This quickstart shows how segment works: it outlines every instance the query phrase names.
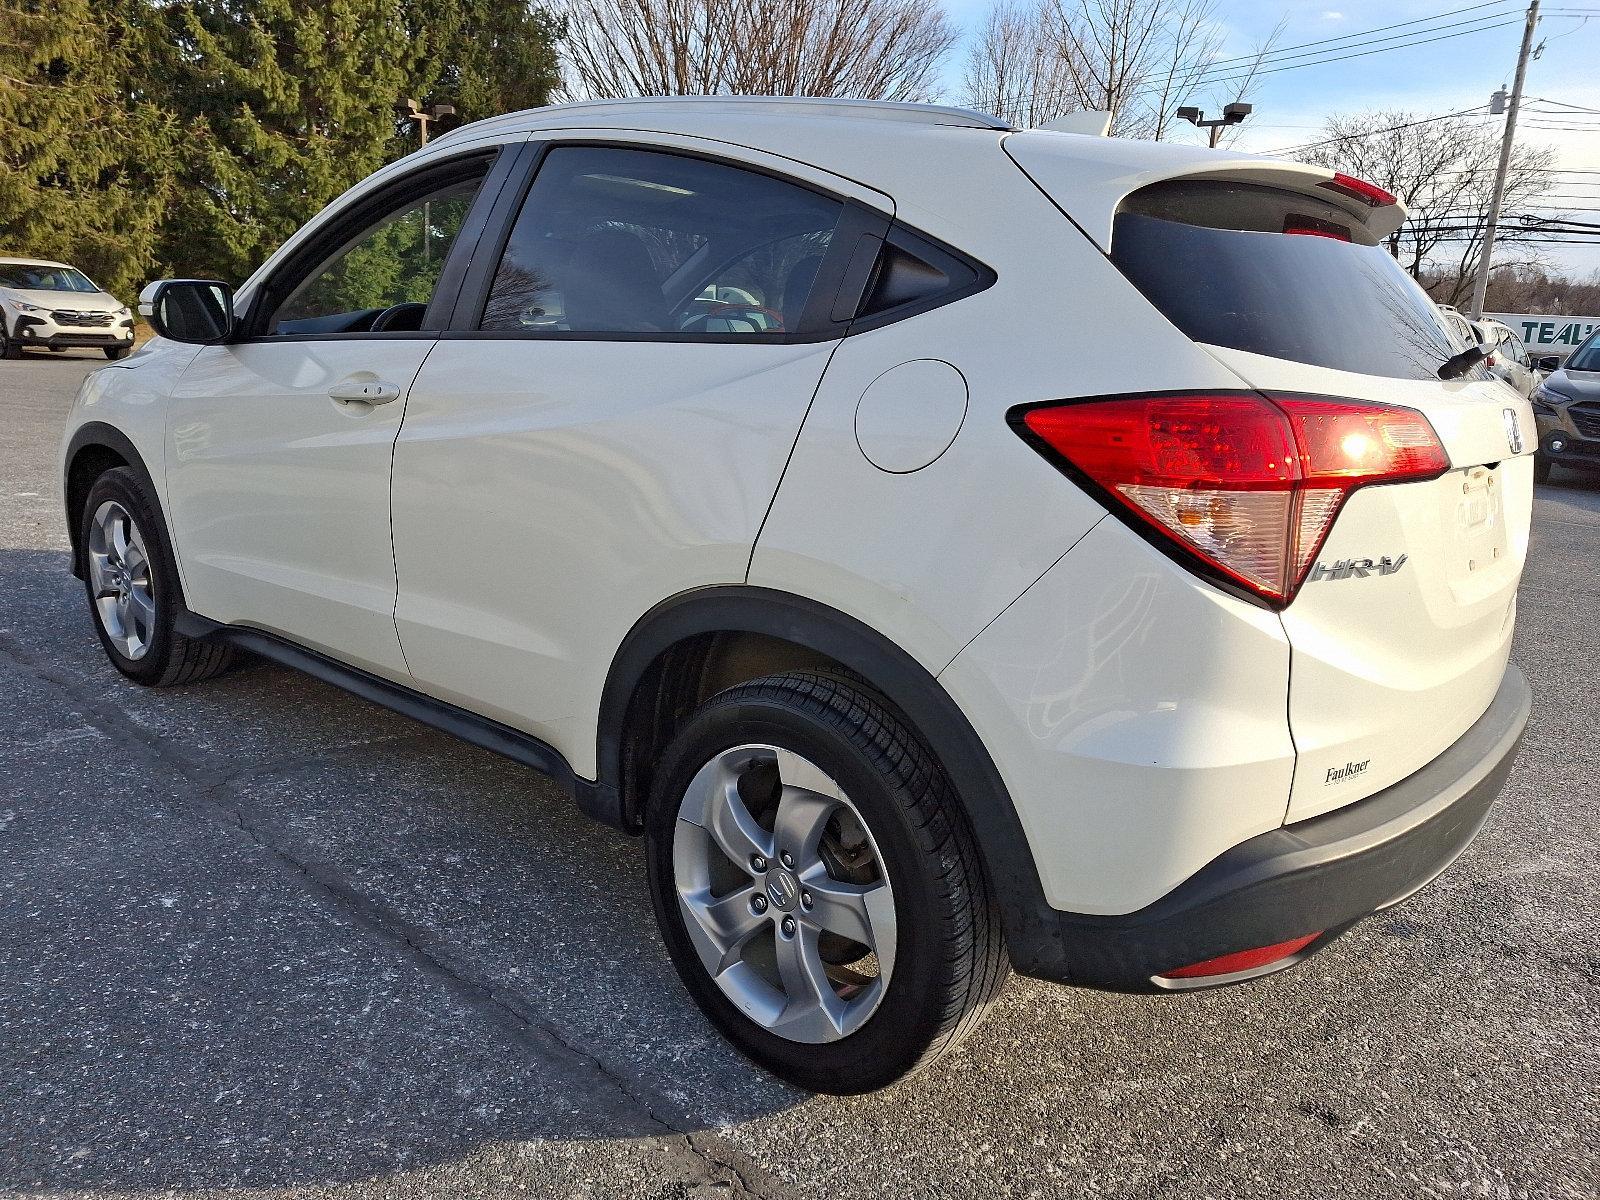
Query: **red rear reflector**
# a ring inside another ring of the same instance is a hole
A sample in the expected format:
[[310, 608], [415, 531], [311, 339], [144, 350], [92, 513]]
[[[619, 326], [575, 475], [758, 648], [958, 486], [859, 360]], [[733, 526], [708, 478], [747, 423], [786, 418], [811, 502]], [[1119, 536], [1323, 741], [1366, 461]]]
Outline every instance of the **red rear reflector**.
[[1333, 179], [1320, 183], [1319, 186], [1360, 200], [1374, 208], [1396, 204], [1396, 197], [1387, 191], [1373, 184], [1342, 173], [1335, 173]]
[[1238, 952], [1207, 960], [1163, 973], [1161, 977], [1169, 979], [1184, 979], [1227, 975], [1268, 965], [1293, 955], [1321, 936], [1320, 932], [1280, 943]]
[[1117, 398], [1036, 406], [1016, 415], [1036, 449], [1097, 487], [1120, 513], [1164, 549], [1180, 551], [1188, 564], [1277, 608], [1293, 599], [1347, 496], [1364, 485], [1436, 478], [1450, 467], [1448, 457], [1426, 417], [1411, 409], [1352, 401], [1242, 392]]

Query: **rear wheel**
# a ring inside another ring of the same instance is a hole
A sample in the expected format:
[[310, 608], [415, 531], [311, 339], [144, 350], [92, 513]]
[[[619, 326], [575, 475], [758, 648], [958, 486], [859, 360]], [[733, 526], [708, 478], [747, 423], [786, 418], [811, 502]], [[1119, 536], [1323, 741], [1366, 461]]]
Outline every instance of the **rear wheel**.
[[172, 627], [182, 602], [173, 556], [159, 512], [139, 475], [127, 466], [106, 471], [92, 484], [81, 515], [80, 537], [85, 559], [85, 585], [97, 635], [112, 665], [132, 680], [150, 686], [168, 686], [197, 681], [220, 673], [233, 663], [233, 647], [185, 637]]
[[656, 914], [679, 975], [702, 1010], [740, 1049], [774, 1074], [806, 1089], [847, 1094], [881, 1087], [936, 1060], [975, 1027], [1008, 973], [996, 910], [974, 841], [950, 784], [925, 744], [880, 698], [850, 680], [795, 672], [740, 685], [711, 698], [674, 739], [657, 775], [647, 822], [649, 875]]

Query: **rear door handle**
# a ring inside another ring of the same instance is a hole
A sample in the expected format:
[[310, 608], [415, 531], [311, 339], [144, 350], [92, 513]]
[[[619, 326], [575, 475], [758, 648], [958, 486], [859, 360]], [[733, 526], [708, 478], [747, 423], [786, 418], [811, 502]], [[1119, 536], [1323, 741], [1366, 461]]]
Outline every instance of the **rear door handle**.
[[342, 403], [364, 403], [368, 405], [386, 404], [399, 398], [401, 389], [396, 385], [376, 379], [347, 379], [330, 388], [328, 394], [331, 398]]

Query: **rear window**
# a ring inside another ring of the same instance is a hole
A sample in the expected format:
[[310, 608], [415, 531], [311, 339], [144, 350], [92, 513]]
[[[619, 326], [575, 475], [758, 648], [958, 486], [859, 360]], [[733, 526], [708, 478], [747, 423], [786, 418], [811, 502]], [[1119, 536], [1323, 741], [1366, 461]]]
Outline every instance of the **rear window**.
[[1114, 221], [1111, 257], [1117, 268], [1171, 321], [1194, 341], [1340, 370], [1396, 378], [1434, 379], [1441, 363], [1457, 351], [1438, 311], [1420, 288], [1366, 229], [1336, 206], [1275, 188], [1215, 181], [1175, 181], [1146, 187], [1125, 200]]

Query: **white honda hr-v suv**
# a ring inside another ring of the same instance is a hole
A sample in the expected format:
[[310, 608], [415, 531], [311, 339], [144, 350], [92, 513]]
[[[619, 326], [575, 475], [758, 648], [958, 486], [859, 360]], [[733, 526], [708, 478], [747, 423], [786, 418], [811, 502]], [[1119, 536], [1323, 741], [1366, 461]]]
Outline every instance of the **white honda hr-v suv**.
[[[880, 1086], [939, 1056], [971, 1029], [1008, 971], [1114, 991], [1175, 992], [1238, 982], [1290, 966], [1428, 882], [1469, 844], [1506, 780], [1529, 709], [1528, 686], [1507, 659], [1531, 513], [1532, 414], [1450, 338], [1435, 308], [1381, 246], [1404, 212], [1380, 189], [1328, 170], [1245, 155], [1008, 127], [966, 110], [849, 101], [689, 98], [561, 105], [466, 126], [363, 181], [287, 242], [239, 291], [197, 279], [153, 284], [140, 302], [161, 338], [85, 381], [62, 448], [67, 521], [99, 637], [114, 666], [145, 685], [184, 684], [222, 670], [239, 648], [288, 664], [549, 773], [594, 817], [643, 835], [657, 921], [683, 983], [711, 1020], [753, 1059], [800, 1086], [846, 1093]], [[1138, 352], [1084, 354], [1085, 335]]]

